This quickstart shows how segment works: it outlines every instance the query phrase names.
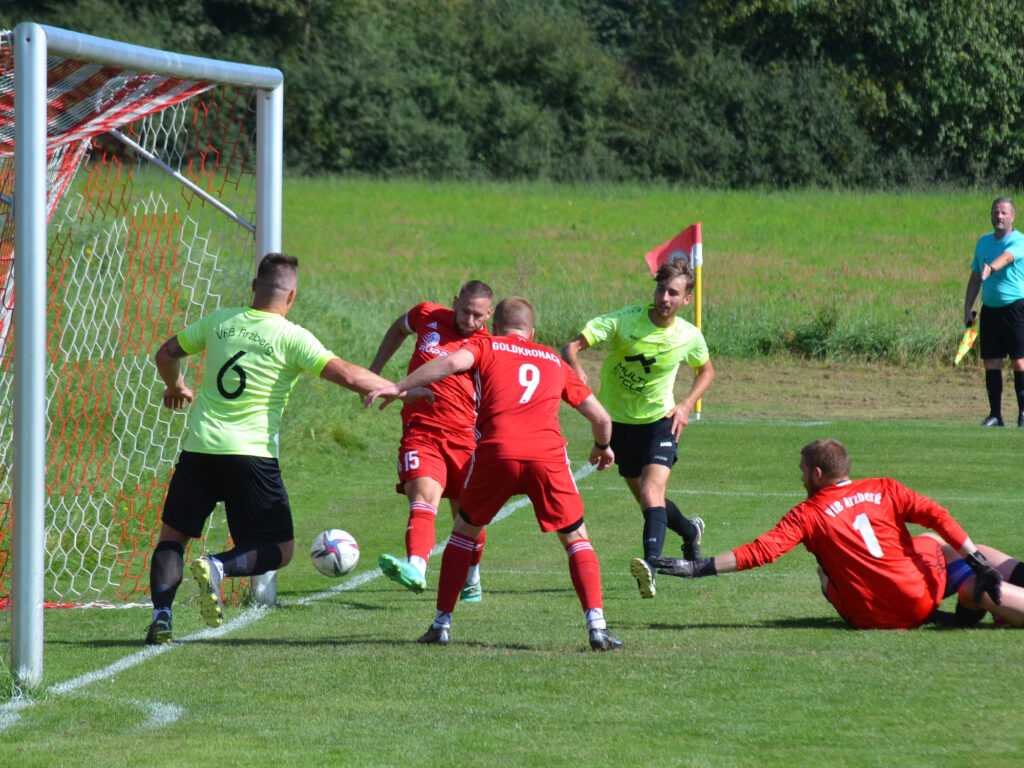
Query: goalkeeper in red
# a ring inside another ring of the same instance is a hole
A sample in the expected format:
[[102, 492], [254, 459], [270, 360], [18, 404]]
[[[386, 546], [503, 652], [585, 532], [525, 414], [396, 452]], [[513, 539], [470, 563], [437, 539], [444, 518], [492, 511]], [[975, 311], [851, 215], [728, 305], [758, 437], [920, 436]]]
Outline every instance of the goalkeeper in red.
[[460, 349], [420, 367], [397, 384], [371, 393], [365, 400], [368, 405], [379, 396], [390, 400], [411, 386], [421, 386], [471, 370], [478, 392], [477, 443], [451, 535], [442, 556], [434, 621], [419, 643], [449, 645], [451, 620], [480, 533], [512, 495], [527, 494], [543, 532], [556, 532], [567, 554], [572, 582], [583, 609], [592, 649], [614, 650], [623, 646], [608, 630], [604, 616], [599, 563], [583, 520], [584, 507], [571, 472], [558, 417], [562, 399], [590, 420], [595, 444], [588, 459], [600, 469], [610, 466], [615, 457], [609, 446], [611, 418], [591, 392], [553, 350], [533, 342], [534, 309], [526, 299], [511, 296], [498, 304], [494, 314], [495, 336], [468, 338]]
[[[769, 563], [801, 543], [817, 558], [823, 595], [852, 627], [860, 629], [911, 629], [938, 618], [938, 608], [943, 598], [957, 593], [959, 624], [975, 623], [988, 610], [1017, 628], [1024, 624], [1024, 564], [993, 548], [975, 545], [959, 524], [937, 503], [888, 478], [850, 480], [850, 456], [839, 441], [822, 438], [801, 449], [800, 471], [808, 499], [790, 510], [774, 528], [752, 542], [714, 557], [695, 560], [658, 558], [653, 561], [659, 573], [683, 577], [701, 577], [750, 569]], [[938, 533], [911, 536], [907, 523], [924, 526]]]
[[[614, 420], [611, 441], [619, 471], [639, 504], [644, 518], [642, 545], [644, 558], [634, 558], [629, 565], [643, 598], [652, 598], [656, 595], [654, 571], [648, 561], [662, 554], [667, 528], [680, 535], [685, 559], [699, 558], [704, 524], [700, 517], [687, 518], [665, 494], [670, 475], [677, 458], [677, 445], [694, 407], [712, 383], [714, 372], [704, 337], [696, 327], [677, 316], [691, 301], [696, 276], [686, 261], [678, 260], [661, 264], [656, 274], [653, 302], [630, 306], [590, 320], [578, 336], [563, 346], [562, 356], [585, 383], [587, 379], [578, 358], [580, 350], [604, 344], [609, 350], [601, 369], [599, 399]], [[678, 370], [683, 362], [697, 374], [686, 397], [676, 405], [673, 392]]]
[[[431, 385], [435, 401], [406, 402], [401, 412], [403, 429], [398, 456], [399, 493], [406, 494], [409, 505], [408, 521], [405, 534], [406, 556], [404, 560], [387, 553], [381, 555], [377, 563], [388, 578], [414, 592], [422, 592], [426, 587], [426, 569], [435, 541], [435, 519], [442, 498], [448, 498], [453, 516], [458, 512], [458, 498], [475, 444], [476, 395], [471, 375], [464, 374], [450, 377]], [[414, 336], [415, 344], [407, 369], [408, 374], [423, 364], [457, 349], [465, 338], [487, 334], [486, 323], [492, 313], [492, 289], [480, 280], [472, 280], [462, 285], [450, 308], [431, 302], [419, 303], [394, 321], [384, 336], [369, 369], [379, 374], [407, 337]], [[479, 602], [482, 594], [479, 570], [485, 539], [482, 533], [460, 598], [466, 602]]]
[[[258, 575], [281, 568], [291, 560], [294, 550], [293, 521], [278, 462], [280, 423], [291, 389], [303, 371], [363, 394], [388, 382], [380, 376], [335, 356], [307, 330], [285, 319], [296, 297], [298, 259], [288, 254], [270, 253], [261, 260], [253, 283], [251, 307], [230, 307], [210, 312], [164, 342], [155, 355], [156, 368], [166, 387], [161, 398], [165, 407], [178, 410], [195, 401], [190, 417], [188, 434], [167, 490], [159, 538], [150, 563], [150, 582], [154, 613], [145, 640], [146, 644], [163, 644], [172, 640], [172, 602], [182, 580], [185, 550], [191, 539], [201, 536], [207, 519], [217, 503], [223, 500], [233, 549], [213, 555], [203, 555], [192, 561], [191, 572], [198, 585], [200, 613], [209, 627], [220, 626], [223, 613], [221, 587], [222, 578]], [[184, 381], [181, 362], [186, 356], [205, 352], [200, 386], [194, 394]]]

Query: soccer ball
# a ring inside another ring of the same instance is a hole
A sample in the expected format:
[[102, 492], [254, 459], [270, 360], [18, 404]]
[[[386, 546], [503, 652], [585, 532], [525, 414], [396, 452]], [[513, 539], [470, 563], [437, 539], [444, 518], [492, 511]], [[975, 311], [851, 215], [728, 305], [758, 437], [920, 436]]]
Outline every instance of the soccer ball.
[[336, 529], [328, 529], [320, 534], [314, 539], [311, 549], [311, 559], [315, 568], [324, 575], [331, 577], [336, 577], [344, 575], [352, 571], [357, 565], [359, 558], [359, 546], [353, 536], [344, 530]]

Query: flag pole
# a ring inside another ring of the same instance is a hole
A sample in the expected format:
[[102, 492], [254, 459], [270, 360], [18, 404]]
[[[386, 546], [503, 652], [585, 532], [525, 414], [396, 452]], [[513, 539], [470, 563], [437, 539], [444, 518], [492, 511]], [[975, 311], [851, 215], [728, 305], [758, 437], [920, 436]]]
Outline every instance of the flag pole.
[[[694, 324], [698, 330], [702, 332], [702, 263], [698, 262], [694, 268], [695, 277], [694, 294]], [[699, 398], [695, 405], [694, 414], [696, 420], [700, 420], [702, 408], [702, 400]]]

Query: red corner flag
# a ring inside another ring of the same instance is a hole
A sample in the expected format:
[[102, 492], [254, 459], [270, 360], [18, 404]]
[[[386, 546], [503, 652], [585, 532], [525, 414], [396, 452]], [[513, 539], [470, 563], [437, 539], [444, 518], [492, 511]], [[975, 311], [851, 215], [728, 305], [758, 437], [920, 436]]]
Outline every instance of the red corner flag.
[[659, 266], [663, 263], [686, 257], [693, 268], [702, 265], [702, 254], [701, 221], [691, 225], [678, 235], [647, 253], [645, 259], [652, 272], [656, 273]]

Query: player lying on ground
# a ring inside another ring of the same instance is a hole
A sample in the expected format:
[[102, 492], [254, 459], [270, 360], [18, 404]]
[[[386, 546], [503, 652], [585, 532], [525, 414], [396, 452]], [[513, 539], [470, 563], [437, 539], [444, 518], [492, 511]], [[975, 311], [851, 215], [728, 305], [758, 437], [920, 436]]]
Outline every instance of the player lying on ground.
[[[849, 480], [850, 458], [844, 446], [836, 440], [824, 439], [810, 443], [801, 450], [800, 468], [808, 499], [790, 510], [775, 527], [752, 542], [714, 557], [695, 560], [659, 558], [653, 563], [661, 574], [692, 578], [744, 570], [770, 563], [800, 543], [818, 558], [822, 591], [839, 614], [855, 628], [910, 629], [935, 619], [941, 601], [955, 592], [965, 612], [989, 611], [1017, 628], [1024, 624], [1024, 564], [995, 549], [975, 545], [957, 522], [937, 503], [888, 478]], [[905, 524], [915, 523], [936, 531], [942, 540], [930, 533], [912, 537]]]
[[597, 399], [553, 350], [534, 342], [534, 309], [527, 300], [513, 296], [500, 302], [494, 314], [495, 337], [470, 337], [460, 349], [420, 367], [399, 383], [370, 393], [364, 400], [368, 406], [378, 397], [386, 398], [385, 405], [400, 392], [472, 370], [479, 394], [476, 447], [451, 535], [442, 556], [435, 619], [418, 642], [442, 645], [449, 644], [451, 619], [479, 534], [511, 496], [525, 493], [530, 499], [542, 531], [556, 532], [568, 555], [571, 579], [583, 609], [592, 649], [613, 650], [623, 646], [608, 630], [604, 616], [599, 563], [584, 526], [582, 501], [573, 479], [558, 419], [560, 400], [566, 401], [590, 421], [595, 443], [588, 459], [601, 470], [613, 464], [614, 454], [610, 447], [611, 419]]

